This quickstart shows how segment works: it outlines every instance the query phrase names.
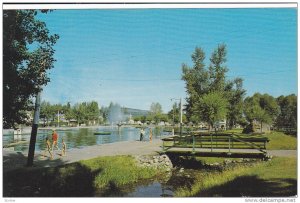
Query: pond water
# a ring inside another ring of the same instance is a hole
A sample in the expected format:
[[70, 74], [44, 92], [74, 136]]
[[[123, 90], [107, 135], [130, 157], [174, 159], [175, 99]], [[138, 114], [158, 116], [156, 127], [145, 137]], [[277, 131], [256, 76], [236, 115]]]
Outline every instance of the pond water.
[[172, 197], [174, 196], [173, 187], [169, 185], [167, 185], [163, 183], [157, 182], [156, 181], [148, 185], [137, 186], [134, 190], [134, 192], [129, 193], [123, 196], [127, 197]]
[[[82, 148], [88, 146], [103, 144], [118, 142], [123, 141], [130, 141], [139, 140], [140, 128], [132, 127], [120, 127], [120, 128], [112, 126], [101, 126], [97, 128], [72, 128], [67, 130], [63, 130], [59, 129], [56, 130], [59, 136], [59, 145], [63, 137], [66, 143], [67, 143], [68, 149], [77, 148]], [[14, 151], [27, 151], [29, 143], [30, 138], [30, 134], [22, 134], [17, 137], [13, 135], [13, 132], [3, 133], [3, 144], [4, 146], [11, 143], [19, 142], [21, 143], [14, 146]], [[36, 143], [36, 150], [40, 150], [45, 149], [45, 139], [47, 136], [51, 139], [52, 130], [39, 129], [38, 131]], [[152, 128], [153, 134], [153, 139], [159, 139], [170, 134], [169, 132], [164, 132], [163, 129], [164, 128], [156, 127]], [[149, 139], [149, 132], [150, 128], [145, 128], [145, 135], [144, 139], [147, 140]], [[94, 132], [108, 132], [112, 134], [106, 135], [95, 135]]]

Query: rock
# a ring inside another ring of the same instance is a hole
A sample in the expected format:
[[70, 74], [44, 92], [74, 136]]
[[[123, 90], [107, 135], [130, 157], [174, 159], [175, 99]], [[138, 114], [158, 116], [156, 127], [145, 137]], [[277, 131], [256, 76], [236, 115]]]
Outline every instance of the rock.
[[184, 172], [184, 168], [180, 168], [179, 172], [181, 173]]
[[229, 159], [225, 159], [224, 162], [225, 165], [232, 163], [233, 162]]

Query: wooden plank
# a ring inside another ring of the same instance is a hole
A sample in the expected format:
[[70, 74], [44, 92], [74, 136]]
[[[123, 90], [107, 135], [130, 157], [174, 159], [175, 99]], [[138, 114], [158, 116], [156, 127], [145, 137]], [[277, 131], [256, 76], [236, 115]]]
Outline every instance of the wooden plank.
[[209, 157], [219, 157], [238, 158], [264, 158], [265, 156], [265, 154], [261, 153], [240, 153], [236, 152], [232, 153], [224, 152], [204, 152], [194, 151], [196, 152], [188, 151], [175, 151], [171, 150], [166, 152], [166, 153], [169, 157], [176, 156], [190, 156]]

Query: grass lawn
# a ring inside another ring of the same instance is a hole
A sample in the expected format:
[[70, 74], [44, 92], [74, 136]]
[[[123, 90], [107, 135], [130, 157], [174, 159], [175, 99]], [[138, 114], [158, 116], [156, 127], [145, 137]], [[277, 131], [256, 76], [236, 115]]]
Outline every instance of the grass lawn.
[[[272, 132], [268, 134], [264, 134], [263, 136], [268, 137], [270, 141], [269, 142], [267, 145], [267, 149], [270, 150], [293, 150], [297, 149], [297, 138], [290, 135], [284, 134], [286, 133], [276, 131], [272, 131]], [[242, 129], [234, 129], [232, 130], [227, 130], [226, 132], [232, 133], [236, 133], [243, 136], [250, 136], [246, 134], [242, 134]]]
[[267, 136], [270, 140], [270, 141], [267, 145], [267, 149], [273, 150], [278, 149], [282, 149], [293, 150], [297, 149], [297, 138], [289, 135], [284, 134], [283, 132], [278, 132], [274, 131], [267, 135]]
[[3, 182], [4, 186], [3, 193], [3, 197], [63, 197], [92, 197], [96, 194], [103, 196], [117, 196], [122, 194], [124, 187], [137, 182], [160, 176], [162, 173], [161, 171], [138, 167], [135, 165], [134, 158], [130, 156], [114, 156], [112, 157], [101, 157], [93, 159], [81, 161], [74, 163], [52, 168], [28, 169], [19, 169], [5, 173], [3, 176]]
[[203, 172], [199, 172], [196, 176], [191, 188], [182, 188], [176, 191], [176, 196], [183, 197], [188, 196], [229, 197], [240, 197], [245, 196], [249, 197], [272, 196], [293, 196], [297, 194], [297, 162], [296, 158], [275, 158], [271, 161], [267, 162], [262, 162], [250, 167], [243, 166], [237, 167], [231, 170], [227, 170], [222, 172], [208, 173], [204, 175]]

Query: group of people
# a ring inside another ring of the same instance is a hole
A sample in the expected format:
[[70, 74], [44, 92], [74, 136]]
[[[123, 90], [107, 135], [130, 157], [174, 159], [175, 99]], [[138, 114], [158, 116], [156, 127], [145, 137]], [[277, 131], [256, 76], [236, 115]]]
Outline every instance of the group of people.
[[[140, 133], [140, 141], [143, 141], [145, 135], [145, 131], [142, 127]], [[150, 128], [149, 133], [149, 140], [151, 143], [153, 134], [152, 132], [152, 128]]]
[[[44, 139], [46, 139], [46, 147], [45, 152], [48, 151], [50, 155], [50, 159], [53, 159], [53, 154], [54, 154], [53, 152], [55, 147], [58, 150], [60, 150], [58, 146], [58, 140], [59, 136], [57, 132], [54, 130], [52, 130], [52, 144], [51, 142], [48, 137], [48, 136]], [[62, 149], [61, 150], [61, 155], [64, 156], [66, 155], [66, 147], [67, 149], [66, 142], [65, 144], [63, 137], [61, 140]]]

